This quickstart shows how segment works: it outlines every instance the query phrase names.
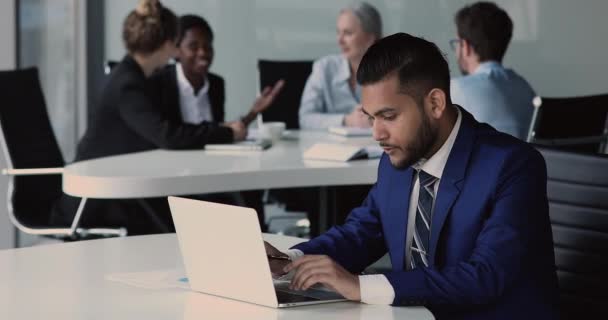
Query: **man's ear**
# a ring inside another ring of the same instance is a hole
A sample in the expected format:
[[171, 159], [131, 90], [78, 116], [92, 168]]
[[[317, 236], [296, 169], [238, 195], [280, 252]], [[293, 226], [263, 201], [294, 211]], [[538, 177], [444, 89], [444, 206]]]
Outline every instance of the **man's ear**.
[[473, 53], [473, 49], [470, 43], [465, 39], [461, 39], [460, 41], [461, 51], [464, 57], [468, 57], [469, 56]]
[[462, 52], [462, 53], [464, 57], [473, 57], [477, 60], [479, 60], [479, 58], [478, 54], [475, 50], [475, 49], [467, 40], [463, 39], [461, 40]]
[[443, 114], [446, 109], [447, 105], [447, 100], [446, 93], [442, 90], [438, 88], [434, 88], [427, 94], [426, 101], [427, 107], [427, 112], [432, 118], [439, 119]]

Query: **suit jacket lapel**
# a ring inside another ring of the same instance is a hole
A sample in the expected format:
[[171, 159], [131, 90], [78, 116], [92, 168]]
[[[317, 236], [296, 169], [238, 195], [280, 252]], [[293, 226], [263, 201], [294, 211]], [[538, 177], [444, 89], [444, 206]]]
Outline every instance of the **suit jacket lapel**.
[[222, 81], [213, 74], [209, 73], [207, 77], [210, 85], [208, 93], [212, 116], [213, 116], [214, 122], [224, 122], [224, 103], [223, 98], [224, 90]]
[[172, 119], [174, 121], [178, 122], [182, 122], [182, 116], [180, 104], [181, 103], [180, 99], [178, 82], [177, 77], [176, 65], [171, 65], [168, 73], [168, 77], [167, 81], [169, 85], [167, 89], [167, 100], [170, 102], [166, 104], [168, 108], [167, 113]]
[[437, 246], [444, 223], [455, 201], [458, 197], [460, 193], [463, 179], [464, 179], [468, 162], [473, 145], [475, 121], [471, 115], [459, 106], [462, 118], [460, 128], [444, 169], [438, 190], [432, 219], [430, 246], [429, 254], [430, 258], [430, 265], [434, 265], [437, 250]]
[[391, 236], [388, 240], [391, 244], [390, 248], [394, 248], [391, 257], [393, 268], [395, 270], [404, 270], [406, 237], [408, 217], [408, 211], [410, 200], [410, 193], [412, 185], [413, 169], [410, 168], [402, 171], [396, 170], [396, 174], [392, 176], [390, 196], [390, 207], [388, 211], [389, 216], [389, 224], [387, 227], [387, 236]]

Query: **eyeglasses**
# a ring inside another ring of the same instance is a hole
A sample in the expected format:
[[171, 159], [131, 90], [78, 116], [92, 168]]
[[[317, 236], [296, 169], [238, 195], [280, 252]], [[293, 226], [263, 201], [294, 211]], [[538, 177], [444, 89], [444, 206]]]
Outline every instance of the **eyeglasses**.
[[459, 44], [460, 46], [461, 39], [451, 39], [450, 41], [449, 39], [449, 44], [452, 50], [455, 51], [457, 50], [458, 46]]

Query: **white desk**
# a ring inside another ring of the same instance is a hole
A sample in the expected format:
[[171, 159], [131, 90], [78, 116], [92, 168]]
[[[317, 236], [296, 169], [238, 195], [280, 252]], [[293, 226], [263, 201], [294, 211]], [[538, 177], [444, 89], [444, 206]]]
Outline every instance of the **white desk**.
[[[433, 319], [432, 315], [425, 307], [398, 307], [365, 305], [351, 302], [303, 307], [279, 310], [192, 292], [181, 289], [169, 289], [147, 290], [105, 280], [105, 275], [113, 273], [149, 271], [182, 267], [181, 259], [175, 234], [158, 235], [97, 240], [0, 251], [0, 319], [59, 319], [63, 320], [82, 319], [268, 319]], [[285, 249], [301, 240], [265, 234], [266, 239], [281, 249]]]
[[310, 161], [302, 159], [302, 152], [316, 142], [342, 143], [363, 146], [375, 143], [371, 137], [361, 138], [346, 138], [323, 132], [301, 131], [294, 133], [299, 139], [280, 141], [266, 151], [233, 152], [205, 151], [178, 151], [158, 150], [129, 154], [73, 163], [65, 167], [63, 175], [63, 191], [68, 194], [79, 197], [104, 199], [157, 197], [173, 195], [183, 195], [233, 191], [294, 187], [372, 184], [376, 182], [378, 160], [359, 160], [346, 163], [326, 161]]
[[329, 214], [327, 186], [366, 184], [376, 183], [378, 159], [343, 162], [302, 160], [302, 152], [317, 142], [324, 142], [362, 146], [376, 144], [371, 137], [348, 138], [317, 131], [293, 131], [294, 140], [281, 140], [266, 151], [214, 151], [192, 150], [185, 151], [165, 150], [155, 150], [78, 162], [66, 166], [63, 175], [63, 192], [78, 197], [102, 199], [140, 198], [198, 194], [247, 190], [300, 187], [320, 186], [319, 231], [326, 231]]

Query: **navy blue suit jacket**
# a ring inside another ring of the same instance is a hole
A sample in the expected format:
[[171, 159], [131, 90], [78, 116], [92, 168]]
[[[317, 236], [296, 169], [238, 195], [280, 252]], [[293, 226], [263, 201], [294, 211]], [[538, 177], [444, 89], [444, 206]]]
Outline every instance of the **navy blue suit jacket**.
[[405, 271], [405, 246], [410, 192], [413, 184], [413, 169], [398, 170], [392, 166], [386, 153], [381, 159], [376, 183], [361, 206], [351, 212], [344, 225], [335, 227], [319, 237], [295, 247], [307, 254], [326, 254], [350, 271], [356, 274], [388, 252], [392, 263], [392, 271], [385, 274], [395, 291], [394, 305], [425, 305], [440, 319], [557, 319], [557, 283], [546, 192], [546, 169], [543, 157], [529, 145], [477, 121], [461, 108], [462, 122], [439, 184], [432, 220], [428, 267], [419, 267], [411, 271]]

